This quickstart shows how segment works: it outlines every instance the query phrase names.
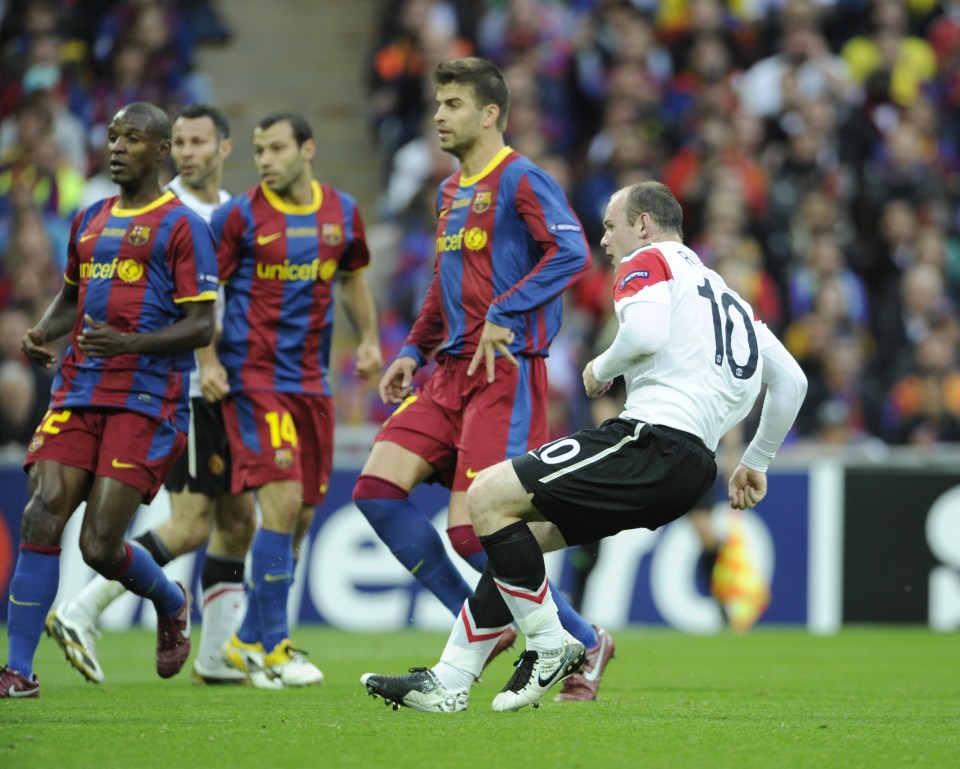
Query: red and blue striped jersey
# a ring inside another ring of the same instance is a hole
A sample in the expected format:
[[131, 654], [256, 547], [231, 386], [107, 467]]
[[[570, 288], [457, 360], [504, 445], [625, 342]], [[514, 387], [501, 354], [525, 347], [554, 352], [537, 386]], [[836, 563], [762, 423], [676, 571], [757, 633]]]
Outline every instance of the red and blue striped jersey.
[[421, 311], [399, 355], [414, 357], [422, 365], [434, 351], [468, 359], [475, 353], [485, 320], [513, 329], [516, 338], [509, 348], [513, 354], [546, 356], [562, 321], [562, 292], [590, 269], [590, 251], [578, 219], [558, 184], [543, 170], [507, 146], [494, 157], [482, 172], [470, 178], [455, 172], [440, 185], [437, 197], [438, 219], [434, 275]]
[[107, 198], [80, 212], [73, 221], [64, 280], [78, 286], [78, 313], [64, 357], [52, 386], [51, 408], [94, 407], [130, 409], [174, 424], [185, 432], [188, 427], [186, 376], [194, 366], [193, 352], [164, 355], [130, 353], [107, 358], [87, 357], [74, 343], [84, 327], [84, 315], [103, 322], [122, 333], [146, 333], [167, 327], [183, 318], [182, 302], [216, 300], [217, 268], [213, 239], [208, 225], [169, 191], [141, 209], [120, 209], [118, 197]]
[[352, 197], [329, 186], [313, 182], [313, 203], [301, 206], [287, 204], [263, 184], [235, 198], [217, 210], [212, 221], [221, 279], [225, 284], [225, 310], [218, 354], [228, 374], [231, 391], [266, 391], [323, 395], [333, 394], [327, 381], [334, 315], [332, 291], [336, 274], [352, 274], [369, 266], [369, 253], [359, 209]]

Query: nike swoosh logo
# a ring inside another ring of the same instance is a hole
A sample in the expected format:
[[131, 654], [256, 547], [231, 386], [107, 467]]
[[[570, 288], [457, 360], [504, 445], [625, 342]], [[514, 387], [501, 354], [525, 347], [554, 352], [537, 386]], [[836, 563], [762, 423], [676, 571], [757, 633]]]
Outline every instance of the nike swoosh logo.
[[601, 668], [601, 662], [604, 656], [606, 646], [608, 642], [608, 637], [606, 633], [600, 633], [600, 646], [593, 669], [588, 672], [585, 668], [582, 674], [584, 679], [592, 683], [599, 679]]
[[258, 245], [266, 245], [278, 239], [283, 236], [282, 232], [269, 235], [258, 235], [256, 239]]
[[475, 478], [479, 473], [479, 471], [473, 471], [472, 469], [468, 468], [466, 471], [466, 477], [470, 479]]
[[138, 465], [121, 462], [118, 458], [114, 458], [111, 463], [113, 468], [120, 469], [132, 469], [137, 467]]
[[7, 695], [10, 698], [22, 698], [31, 697], [36, 695], [36, 690], [19, 691], [15, 689], [16, 688], [12, 685], [8, 688]]
[[268, 574], [270, 573], [264, 575], [264, 580], [269, 583], [277, 582], [292, 579], [292, 575], [288, 573], [286, 574]]
[[547, 688], [560, 676], [564, 675], [571, 661], [570, 655], [567, 655], [562, 663], [554, 670], [552, 674], [545, 679], [538, 672], [538, 683], [541, 688]]
[[99, 233], [89, 233], [80, 236], [79, 241], [81, 243], [85, 242], [88, 240], [98, 237]]
[[19, 606], [30, 607], [38, 607], [42, 604], [38, 602], [31, 602], [19, 601], [11, 594], [9, 598], [10, 602], [15, 605]]

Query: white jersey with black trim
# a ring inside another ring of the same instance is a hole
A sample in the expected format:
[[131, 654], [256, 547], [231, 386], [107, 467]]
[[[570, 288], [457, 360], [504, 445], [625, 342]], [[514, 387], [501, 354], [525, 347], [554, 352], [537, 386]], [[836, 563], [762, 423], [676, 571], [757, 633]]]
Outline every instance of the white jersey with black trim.
[[763, 361], [761, 351], [778, 342], [770, 330], [755, 318], [751, 305], [726, 285], [718, 273], [706, 267], [695, 253], [678, 241], [649, 243], [623, 259], [617, 269], [614, 288], [615, 308], [620, 325], [624, 323], [625, 311], [631, 304], [650, 302], [666, 305], [669, 311], [669, 337], [658, 351], [644, 358], [624, 373], [627, 397], [622, 416], [685, 431], [701, 438], [708, 448], [715, 450], [721, 437], [749, 414], [760, 392]]
[[[213, 213], [217, 207], [230, 200], [231, 196], [228, 192], [222, 189], [219, 190], [219, 202], [214, 204], [201, 200], [184, 185], [178, 175], [167, 184], [166, 189], [172, 191], [184, 204], [202, 217], [209, 226]], [[189, 397], [203, 397], [200, 387], [199, 362], [195, 356], [195, 366], [190, 376], [189, 389]], [[224, 303], [221, 289], [218, 293], [215, 310], [217, 328], [221, 327]]]

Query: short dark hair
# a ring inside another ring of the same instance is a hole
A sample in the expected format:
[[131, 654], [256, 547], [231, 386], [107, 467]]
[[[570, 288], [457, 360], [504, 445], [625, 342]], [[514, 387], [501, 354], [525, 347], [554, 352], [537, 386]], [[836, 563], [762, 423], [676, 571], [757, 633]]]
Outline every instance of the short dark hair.
[[285, 121], [290, 124], [296, 141], [298, 146], [302, 146], [306, 141], [313, 138], [312, 130], [309, 124], [301, 114], [292, 112], [279, 111], [270, 114], [260, 120], [257, 124], [257, 128], [265, 130], [277, 123]]
[[660, 182], [646, 181], [629, 186], [626, 191], [625, 212], [627, 224], [633, 226], [640, 214], [644, 212], [648, 213], [662, 231], [676, 231], [683, 238], [683, 215], [681, 206], [669, 188]]
[[178, 119], [196, 119], [207, 117], [211, 119], [215, 126], [218, 135], [218, 139], [222, 140], [230, 137], [230, 128], [228, 120], [222, 112], [213, 106], [203, 103], [194, 103], [183, 108], [175, 117], [174, 122]]
[[124, 106], [117, 112], [114, 118], [121, 113], [130, 114], [142, 114], [148, 119], [147, 131], [158, 141], [167, 141], [171, 140], [172, 126], [169, 115], [162, 109], [156, 105], [143, 101], [135, 101]]
[[436, 87], [453, 83], [469, 85], [473, 89], [478, 105], [482, 107], [489, 104], [495, 104], [501, 112], [496, 126], [502, 133], [506, 128], [510, 102], [509, 88], [501, 71], [490, 61], [477, 57], [466, 57], [438, 64], [433, 73], [433, 82]]

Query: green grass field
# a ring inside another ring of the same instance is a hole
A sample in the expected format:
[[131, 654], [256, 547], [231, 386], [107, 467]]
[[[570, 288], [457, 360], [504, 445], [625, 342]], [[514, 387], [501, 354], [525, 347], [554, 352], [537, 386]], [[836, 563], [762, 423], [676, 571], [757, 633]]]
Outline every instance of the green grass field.
[[472, 693], [469, 711], [456, 714], [424, 714], [402, 709], [398, 713], [367, 696], [358, 679], [366, 670], [394, 674], [436, 661], [445, 636], [413, 632], [361, 636], [318, 627], [300, 627], [295, 640], [327, 674], [324, 686], [307, 690], [261, 691], [248, 687], [200, 687], [192, 685], [187, 670], [166, 682], [153, 671], [153, 635], [144, 631], [105, 633], [98, 646], [107, 681], [90, 685], [66, 663], [56, 645], [44, 636], [35, 662], [42, 686], [41, 699], [0, 702], [0, 767], [12, 769], [135, 769], [161, 767], [170, 769], [385, 766], [418, 769], [492, 767], [670, 767], [813, 767], [817, 768], [960, 767], [960, 637], [918, 629], [857, 627], [831, 637], [814, 637], [801, 630], [758, 629], [747, 635], [688, 636], [665, 630], [633, 629], [616, 633], [617, 654], [604, 678], [600, 701], [592, 703], [553, 703], [511, 714], [492, 713], [489, 702], [510, 675], [513, 657], [496, 659]]

